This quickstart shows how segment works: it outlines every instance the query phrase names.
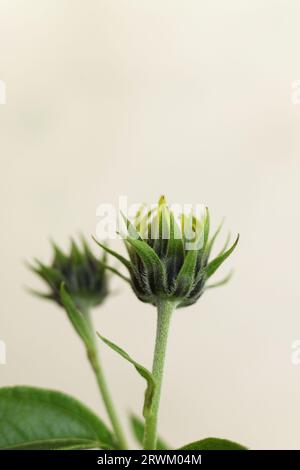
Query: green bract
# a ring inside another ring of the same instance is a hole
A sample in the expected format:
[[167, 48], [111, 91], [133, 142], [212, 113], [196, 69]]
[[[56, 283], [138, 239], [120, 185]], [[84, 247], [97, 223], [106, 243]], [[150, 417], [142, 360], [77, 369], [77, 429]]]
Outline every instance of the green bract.
[[84, 239], [82, 242], [82, 249], [80, 249], [76, 243], [72, 240], [70, 254], [65, 254], [57, 245], [53, 244], [53, 260], [50, 266], [44, 264], [37, 260], [35, 261], [35, 265], [30, 266], [32, 270], [40, 276], [47, 284], [51, 291], [45, 294], [36, 292], [37, 295], [56, 301], [60, 305], [62, 305], [60, 290], [62, 283], [64, 284], [66, 289], [71, 296], [73, 301], [78, 308], [84, 311], [101, 303], [104, 299], [108, 292], [107, 283], [107, 276], [105, 270], [105, 253], [102, 259], [97, 259], [90, 250]]
[[135, 293], [140, 300], [157, 306], [160, 300], [170, 300], [178, 307], [188, 306], [196, 302], [204, 291], [207, 281], [224, 261], [233, 251], [238, 242], [239, 235], [230, 248], [226, 250], [227, 244], [219, 254], [214, 259], [210, 260], [212, 247], [221, 227], [216, 232], [210, 239], [210, 222], [208, 208], [199, 219], [192, 214], [187, 215], [183, 214], [176, 218], [174, 213], [168, 206], [164, 197], [161, 197], [156, 208], [149, 211], [142, 217], [142, 210], [138, 211], [133, 223], [124, 217], [128, 233], [124, 239], [130, 260], [125, 259], [124, 257], [98, 242], [97, 243], [109, 253], [116, 257], [128, 269], [130, 276], [130, 282]]

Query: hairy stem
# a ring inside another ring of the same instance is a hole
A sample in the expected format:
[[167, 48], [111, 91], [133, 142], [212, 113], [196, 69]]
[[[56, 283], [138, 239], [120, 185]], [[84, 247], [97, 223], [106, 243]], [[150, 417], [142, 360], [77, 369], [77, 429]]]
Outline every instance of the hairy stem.
[[97, 382], [103, 401], [113, 429], [118, 442], [119, 449], [123, 450], [127, 449], [127, 443], [119, 420], [113, 403], [111, 397], [104, 374], [102, 366], [99, 357], [96, 341], [96, 339], [92, 325], [91, 318], [89, 313], [85, 313], [88, 322], [92, 333], [93, 339], [93, 344], [87, 346], [87, 354], [88, 358], [96, 377]]
[[157, 326], [155, 347], [152, 372], [156, 385], [151, 408], [145, 420], [144, 445], [144, 449], [149, 450], [156, 450], [158, 415], [160, 400], [163, 375], [167, 344], [168, 335], [171, 317], [174, 307], [174, 303], [166, 300], [162, 300], [158, 302], [157, 309]]

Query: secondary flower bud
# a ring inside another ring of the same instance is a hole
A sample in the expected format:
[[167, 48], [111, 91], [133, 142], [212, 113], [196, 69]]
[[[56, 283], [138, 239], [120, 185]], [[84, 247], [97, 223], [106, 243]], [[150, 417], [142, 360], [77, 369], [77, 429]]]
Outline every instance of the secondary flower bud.
[[36, 260], [34, 265], [29, 267], [44, 280], [51, 291], [45, 294], [41, 293], [35, 293], [40, 296], [56, 301], [60, 305], [62, 305], [60, 297], [60, 289], [63, 282], [65, 288], [71, 296], [73, 301], [77, 307], [82, 310], [86, 310], [99, 304], [103, 301], [108, 292], [107, 283], [107, 278], [105, 266], [105, 253], [102, 259], [97, 259], [90, 250], [84, 239], [81, 250], [73, 240], [69, 254], [65, 254], [57, 245], [53, 244], [53, 258], [52, 263], [48, 266]]
[[218, 268], [232, 252], [238, 243], [238, 237], [229, 249], [224, 248], [215, 259], [210, 260], [211, 250], [216, 237], [220, 229], [209, 239], [210, 226], [209, 213], [207, 209], [200, 219], [191, 214], [189, 215], [181, 214], [179, 222], [175, 219], [175, 215], [168, 206], [164, 197], [161, 197], [156, 208], [148, 212], [142, 219], [139, 211], [133, 223], [126, 219], [127, 235], [124, 241], [129, 255], [129, 260], [98, 242], [97, 243], [109, 253], [116, 257], [128, 269], [130, 276], [130, 282], [135, 293], [140, 300], [155, 305], [162, 299], [170, 300], [178, 307], [188, 306], [196, 302], [205, 290], [207, 280], [213, 275]]

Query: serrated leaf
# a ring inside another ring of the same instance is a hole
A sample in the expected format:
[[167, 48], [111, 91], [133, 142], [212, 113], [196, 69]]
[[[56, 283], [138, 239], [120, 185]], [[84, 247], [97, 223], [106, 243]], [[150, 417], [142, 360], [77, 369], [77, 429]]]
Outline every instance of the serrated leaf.
[[84, 314], [77, 309], [71, 297], [67, 292], [63, 283], [60, 290], [60, 295], [61, 301], [71, 322], [75, 329], [86, 345], [93, 345], [93, 339], [91, 331], [88, 323], [86, 319]]
[[144, 405], [143, 414], [145, 417], [150, 410], [152, 402], [154, 392], [155, 388], [155, 381], [150, 371], [130, 357], [128, 353], [114, 343], [109, 340], [101, 335], [97, 332], [98, 336], [104, 343], [134, 366], [138, 373], [146, 380], [147, 384], [147, 388], [145, 392], [145, 398]]
[[112, 435], [104, 423], [88, 408], [76, 399], [60, 392], [32, 387], [25, 387], [7, 387], [0, 389], [0, 449], [29, 449], [38, 450], [95, 448], [114, 449], [115, 445]]
[[235, 442], [229, 440], [216, 438], [207, 438], [202, 440], [193, 442], [182, 447], [178, 450], [248, 450], [247, 448]]
[[[136, 439], [139, 444], [143, 447], [144, 429], [144, 421], [135, 415], [131, 414], [130, 416], [130, 420], [131, 428]], [[158, 435], [157, 439], [156, 450], [170, 450], [170, 446], [160, 437]]]

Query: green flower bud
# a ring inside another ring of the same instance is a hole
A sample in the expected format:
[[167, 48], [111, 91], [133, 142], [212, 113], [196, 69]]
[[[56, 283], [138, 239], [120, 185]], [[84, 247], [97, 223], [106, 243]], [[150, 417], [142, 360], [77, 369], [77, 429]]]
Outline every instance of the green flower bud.
[[[142, 210], [138, 211], [133, 224], [125, 218], [127, 233], [124, 241], [129, 255], [129, 260], [98, 242], [97, 243], [109, 253], [116, 257], [129, 271], [131, 285], [136, 295], [141, 301], [157, 305], [159, 300], [163, 299], [172, 301], [178, 307], [188, 306], [195, 303], [203, 293], [207, 286], [206, 282], [233, 251], [238, 243], [239, 235], [228, 250], [226, 245], [216, 258], [210, 260], [212, 247], [221, 227], [217, 231], [213, 236], [209, 239], [210, 224], [209, 213], [207, 209], [202, 217], [198, 218], [192, 214], [186, 215], [181, 213], [177, 221], [174, 213], [168, 206], [164, 197], [161, 197], [156, 208], [142, 217]], [[215, 285], [219, 285], [226, 282], [227, 278]]]
[[90, 250], [84, 239], [81, 250], [73, 240], [71, 246], [70, 253], [66, 255], [59, 247], [53, 243], [53, 258], [52, 263], [48, 266], [35, 259], [35, 265], [31, 265], [30, 268], [45, 281], [50, 289], [50, 292], [45, 294], [32, 291], [36, 294], [41, 297], [53, 300], [61, 306], [60, 289], [63, 282], [65, 288], [71, 296], [74, 303], [78, 309], [84, 311], [101, 303], [108, 293], [105, 263], [106, 254], [104, 252], [103, 259], [97, 259]]

